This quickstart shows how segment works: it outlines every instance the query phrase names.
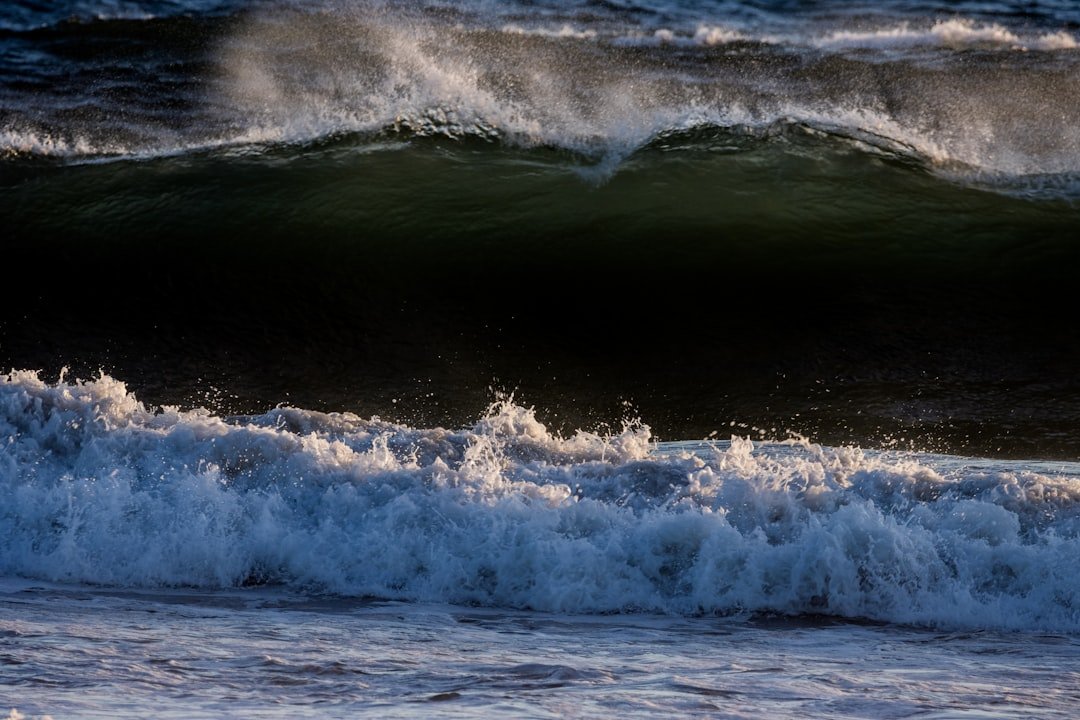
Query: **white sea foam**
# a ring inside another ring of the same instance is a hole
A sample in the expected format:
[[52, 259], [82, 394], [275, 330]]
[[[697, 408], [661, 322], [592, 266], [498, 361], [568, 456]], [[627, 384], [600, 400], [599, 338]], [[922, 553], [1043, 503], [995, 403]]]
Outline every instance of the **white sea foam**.
[[909, 22], [890, 27], [868, 30], [839, 30], [814, 39], [814, 44], [824, 48], [898, 49], [921, 46], [938, 46], [955, 48], [978, 47], [1004, 48], [1015, 50], [1043, 50], [1047, 51], [1073, 49], [1078, 47], [1077, 38], [1065, 31], [1033, 35], [1021, 35], [1001, 25], [980, 23], [968, 19], [959, 18], [939, 21], [928, 28], [913, 27]]
[[626, 46], [661, 46], [665, 45], [686, 46], [701, 46], [706, 47], [726, 44], [735, 42], [751, 40], [749, 36], [735, 29], [719, 25], [712, 25], [700, 24], [692, 33], [688, 33], [665, 28], [656, 29], [648, 33], [640, 31], [625, 35], [618, 36], [612, 39], [612, 44]]
[[[902, 74], [893, 81], [911, 89], [900, 99], [850, 92], [827, 75], [813, 88], [770, 72], [748, 79], [741, 64], [733, 75], [721, 66], [703, 73], [692, 65], [679, 73], [659, 59], [656, 68], [639, 59], [629, 66], [609, 49], [575, 42], [589, 37], [584, 27], [570, 25], [527, 31], [515, 25], [505, 27], [503, 40], [464, 31], [453, 41], [424, 22], [393, 15], [365, 20], [352, 41], [328, 51], [325, 42], [340, 42], [336, 27], [317, 21], [278, 23], [260, 20], [228, 44], [222, 61], [230, 79], [230, 102], [239, 106], [261, 134], [290, 142], [342, 132], [376, 132], [390, 126], [423, 135], [496, 137], [511, 144], [552, 146], [601, 156], [600, 174], [615, 172], [622, 160], [658, 136], [698, 126], [766, 128], [784, 122], [801, 123], [881, 147], [899, 148], [952, 178], [1007, 182], [1029, 176], [1080, 173], [1080, 131], [1070, 120], [1072, 109], [1044, 101], [1059, 80], [1053, 75], [961, 79], [951, 73], [938, 73], [915, 85]], [[702, 23], [692, 33], [665, 28], [615, 39], [616, 44], [695, 46], [721, 44], [745, 39], [740, 29]], [[921, 34], [909, 29], [876, 31], [865, 37], [900, 38], [1000, 38], [1008, 30], [952, 19]], [[516, 42], [513, 35], [527, 32], [574, 38], [573, 46], [538, 48]], [[826, 40], [839, 46], [867, 39], [861, 35], [838, 33]], [[1063, 35], [1052, 42], [1064, 47]]]
[[[827, 50], [865, 50], [900, 51], [918, 48], [959, 49], [976, 48], [1001, 51], [1054, 51], [1075, 49], [1080, 46], [1076, 36], [1065, 30], [1040, 33], [1026, 33], [993, 23], [983, 23], [967, 18], [954, 18], [927, 25], [907, 22], [881, 27], [859, 28], [844, 28], [828, 31], [789, 33], [771, 31], [767, 27], [751, 28], [738, 28], [723, 24], [699, 23], [695, 31], [674, 27], [638, 27], [609, 36], [593, 34], [589, 36], [624, 46], [710, 46], [741, 42], [796, 48], [809, 46]], [[545, 31], [548, 36], [555, 36], [553, 32]]]
[[0, 130], [0, 157], [7, 155], [34, 155], [44, 157], [70, 158], [95, 154], [107, 154], [111, 149], [120, 150], [123, 148], [106, 148], [86, 138], [79, 137], [72, 139], [57, 137], [49, 133], [9, 128]]
[[[370, 17], [351, 43], [328, 52], [321, 41], [333, 30], [317, 21], [280, 24], [259, 21], [223, 49], [223, 66], [229, 78], [227, 104], [237, 106], [260, 132], [287, 141], [303, 141], [343, 132], [379, 132], [387, 128], [428, 136], [483, 136], [526, 146], [543, 145], [623, 156], [647, 142], [659, 128], [676, 126], [687, 108], [665, 103], [655, 83], [606, 70], [603, 82], [582, 82], [571, 59], [556, 50], [540, 57], [521, 44], [491, 46], [467, 33], [448, 43], [442, 30], [395, 16], [386, 21]], [[566, 25], [552, 34], [578, 38], [578, 31]], [[527, 32], [512, 25], [505, 34], [511, 36]], [[340, 54], [352, 52], [358, 57], [343, 62]]]
[[746, 439], [694, 452], [654, 445], [646, 427], [632, 424], [616, 435], [552, 436], [531, 411], [503, 402], [468, 430], [419, 429], [356, 416], [280, 408], [256, 417], [229, 420], [204, 411], [149, 410], [113, 378], [52, 384], [18, 371], [0, 383], [0, 573], [39, 579], [138, 587], [177, 585], [218, 588], [254, 581], [281, 582], [322, 592], [574, 612], [653, 610], [672, 613], [748, 612], [819, 613], [930, 625], [1080, 631], [1080, 583], [1070, 569], [1080, 547], [1080, 481], [1072, 465], [1053, 476], [1014, 464], [875, 455], [855, 449], [824, 448], [803, 442], [756, 447]]
[[524, 27], [520, 25], [511, 23], [503, 26], [502, 31], [506, 33], [518, 35], [530, 35], [544, 37], [564, 39], [569, 38], [583, 40], [591, 40], [598, 37], [597, 31], [593, 29], [579, 29], [567, 23], [556, 28], [548, 27]]

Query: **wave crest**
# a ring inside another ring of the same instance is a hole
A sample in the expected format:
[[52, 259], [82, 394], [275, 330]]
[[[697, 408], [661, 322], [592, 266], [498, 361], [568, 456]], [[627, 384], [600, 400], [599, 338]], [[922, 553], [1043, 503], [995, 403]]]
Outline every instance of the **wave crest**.
[[[1003, 27], [954, 18], [922, 29], [907, 25], [882, 29], [835, 31], [809, 43], [827, 51], [808, 50], [806, 38], [751, 41], [746, 28], [703, 22], [678, 30], [647, 28], [626, 42], [600, 40], [611, 27], [570, 24], [531, 28], [507, 22], [451, 25], [439, 14], [363, 4], [304, 11], [283, 9], [237, 16], [210, 53], [208, 77], [186, 78], [200, 92], [178, 99], [163, 88], [162, 107], [142, 108], [147, 124], [129, 121], [131, 108], [114, 106], [106, 91], [90, 97], [95, 123], [72, 123], [64, 108], [88, 98], [34, 96], [30, 113], [11, 112], [0, 130], [0, 156], [61, 158], [68, 161], [151, 157], [230, 148], [319, 142], [345, 135], [375, 136], [383, 134], [493, 139], [517, 148], [554, 148], [601, 163], [597, 176], [607, 177], [635, 152], [668, 135], [706, 127], [767, 129], [777, 124], [802, 125], [841, 137], [860, 139], [871, 149], [898, 148], [947, 180], [1011, 189], [1036, 185], [1051, 195], [1073, 195], [1080, 170], [1080, 116], [1073, 98], [1072, 37], [1063, 32], [1031, 37]], [[967, 46], [1008, 43], [1067, 50], [1051, 57], [997, 56], [945, 53], [924, 64], [884, 53], [829, 52], [861, 47], [913, 47], [928, 43]], [[175, 102], [187, 106], [196, 119], [176, 128], [161, 119]], [[56, 119], [45, 106], [56, 100]]]
[[779, 612], [828, 614], [931, 625], [1080, 631], [1080, 587], [1067, 569], [1080, 546], [1080, 482], [1077, 474], [1050, 476], [1012, 465], [923, 456], [882, 456], [850, 448], [823, 448], [804, 441], [758, 446], [743, 438], [708, 447], [655, 446], [646, 427], [633, 423], [617, 434], [552, 435], [531, 411], [504, 401], [466, 430], [419, 429], [380, 420], [283, 408], [252, 418], [220, 418], [206, 411], [148, 410], [112, 378], [49, 385], [32, 373], [16, 372], [0, 381], [0, 430], [7, 439], [0, 451], [0, 572], [37, 578], [130, 586], [230, 587], [253, 582], [278, 582], [320, 592], [575, 612], [646, 610], [679, 613]]
[[899, 49], [928, 46], [955, 48], [1003, 48], [1023, 51], [1032, 50], [1051, 51], [1075, 49], [1080, 46], [1074, 36], [1064, 30], [1036, 35], [1023, 36], [998, 24], [984, 24], [962, 18], [938, 21], [928, 28], [921, 29], [905, 23], [893, 27], [868, 30], [838, 30], [813, 40], [813, 45], [826, 48]]

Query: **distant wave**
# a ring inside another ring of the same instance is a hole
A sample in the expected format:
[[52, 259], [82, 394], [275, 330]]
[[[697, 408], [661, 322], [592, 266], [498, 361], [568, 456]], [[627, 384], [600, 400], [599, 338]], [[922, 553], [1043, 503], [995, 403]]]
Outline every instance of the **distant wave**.
[[750, 23], [727, 24], [705, 21], [690, 24], [659, 27], [643, 25], [630, 30], [616, 26], [589, 27], [581, 23], [539, 24], [508, 23], [501, 28], [503, 32], [549, 38], [595, 41], [620, 46], [661, 47], [709, 47], [739, 43], [794, 47], [812, 47], [833, 51], [854, 49], [899, 51], [924, 48], [960, 49], [973, 48], [991, 51], [1025, 52], [1034, 50], [1048, 52], [1077, 49], [1080, 45], [1075, 35], [1067, 30], [1036, 32], [1011, 29], [998, 23], [982, 22], [969, 18], [954, 18], [921, 22], [904, 21], [874, 25], [850, 24], [842, 20], [831, 27], [827, 24], [813, 25], [799, 32], [780, 32]]
[[276, 157], [304, 158], [313, 148], [340, 146], [362, 161], [362, 156], [372, 151], [401, 151], [426, 140], [483, 141], [487, 151], [506, 154], [509, 163], [517, 152], [548, 147], [569, 152], [564, 165], [589, 183], [607, 181], [631, 158], [638, 163], [664, 163], [664, 157], [651, 151], [691, 153], [703, 160], [720, 148], [727, 154], [757, 151], [767, 146], [782, 153], [856, 153], [899, 160], [918, 170], [931, 172], [947, 181], [1005, 193], [1050, 199], [1080, 197], [1080, 171], [1067, 168], [1043, 171], [1039, 166], [1017, 168], [975, 164], [962, 146], [939, 145], [933, 138], [899, 125], [886, 116], [855, 110], [824, 114], [804, 108], [787, 108], [790, 112], [771, 117], [728, 117], [723, 124], [689, 118], [672, 126], [659, 126], [654, 133], [619, 137], [533, 137], [517, 135], [477, 117], [465, 122], [457, 112], [434, 109], [414, 115], [399, 115], [388, 125], [371, 128], [343, 128], [330, 124], [318, 130], [283, 127], [252, 127], [235, 136], [203, 138], [179, 144], [174, 137], [164, 138], [160, 144], [127, 145], [106, 139], [98, 141], [79, 136], [66, 138], [25, 130], [0, 130], [0, 162], [36, 161], [80, 164], [123, 161], [146, 161], [182, 156], [258, 156], [272, 151]]
[[204, 410], [147, 409], [114, 378], [50, 384], [25, 371], [0, 379], [0, 573], [37, 579], [131, 587], [188, 586], [217, 589], [253, 583], [282, 583], [302, 591], [583, 613], [614, 612], [822, 614], [934, 626], [1080, 632], [1080, 584], [1072, 571], [1080, 546], [1080, 469], [914, 455], [884, 456], [851, 448], [824, 448], [803, 441], [757, 446], [744, 438], [711, 447], [656, 446], [647, 427], [631, 422], [619, 433], [554, 436], [525, 408], [501, 402], [469, 429], [413, 428], [375, 419], [281, 407], [256, 417], [222, 418]]
[[[1071, 29], [1016, 27], [975, 17], [958, 16], [947, 2], [936, 9], [927, 3], [925, 19], [906, 20], [884, 16], [874, 24], [861, 18], [845, 18], [842, 14], [825, 21], [808, 15], [800, 31], [792, 31], [784, 21], [790, 9], [744, 13], [731, 8], [722, 9], [661, 2], [643, 4], [639, 9], [657, 12], [620, 13], [617, 6], [592, 6], [588, 19], [582, 20], [579, 3], [552, 3], [544, 12], [530, 13], [528, 7], [511, 2], [499, 7], [481, 2], [458, 3], [458, 17], [470, 26], [494, 28], [506, 33], [567, 40], [583, 40], [625, 46], [716, 46], [734, 43], [758, 43], [781, 46], [805, 46], [831, 50], [855, 49], [900, 51], [911, 48], [979, 49], [1001, 51], [1056, 51], [1077, 49], [1080, 43]], [[423, 2], [395, 10], [379, 0], [324, 0], [314, 3], [295, 0], [275, 0], [254, 5], [237, 0], [68, 0], [48, 3], [17, 0], [0, 6], [0, 31], [21, 32], [63, 27], [76, 30], [78, 25], [95, 22], [152, 20], [185, 15], [234, 15], [259, 11], [269, 14], [297, 12], [345, 16], [401, 14], [419, 17], [429, 10], [437, 12], [440, 4]], [[1041, 24], [1058, 22], [1049, 11]]]
[[0, 31], [17, 32], [33, 31], [62, 26], [73, 26], [93, 22], [124, 21], [143, 21], [189, 13], [220, 12], [238, 6], [237, 0], [53, 0], [46, 2], [37, 2], [33, 0], [6, 0], [0, 7]]
[[[1076, 40], [1065, 31], [1033, 34], [963, 19], [865, 29], [817, 30], [799, 40], [717, 23], [627, 32], [607, 24], [500, 22], [494, 27], [444, 26], [440, 20], [382, 7], [365, 14], [348, 5], [322, 13], [279, 9], [235, 17], [204, 59], [214, 70], [159, 88], [159, 64], [183, 60], [193, 69], [206, 67], [188, 56], [148, 58], [146, 69], [128, 69], [116, 79], [116, 101], [111, 94], [107, 58], [92, 74], [98, 89], [88, 95], [84, 83], [57, 84], [55, 95], [38, 90], [12, 103], [0, 126], [0, 159], [55, 158], [66, 160], [139, 159], [223, 149], [316, 143], [347, 136], [482, 138], [517, 148], [555, 148], [596, 161], [600, 178], [612, 174], [626, 158], [666, 137], [711, 128], [763, 136], [778, 128], [801, 126], [868, 151], [900, 153], [946, 179], [1005, 189], [1050, 188], [1049, 196], [1074, 195], [1080, 170], [1080, 111], [1069, 100], [1075, 80], [1069, 58]], [[953, 55], [942, 55], [940, 67], [892, 61], [888, 50], [928, 44], [945, 48], [984, 46], [1064, 50], [1062, 59], [1020, 59], [1003, 69], [997, 62], [976, 58], [955, 65]], [[867, 59], [845, 51], [860, 47], [886, 51]], [[709, 47], [743, 42], [735, 52], [717, 52]], [[75, 103], [88, 109], [77, 117], [64, 110]], [[144, 89], [135, 101], [129, 91], [133, 81]]]
[[812, 39], [813, 44], [826, 48], [901, 49], [910, 47], [933, 46], [955, 48], [974, 47], [1020, 51], [1037, 50], [1043, 51], [1072, 50], [1080, 47], [1076, 37], [1067, 31], [1061, 31], [1038, 34], [1020, 34], [998, 24], [988, 23], [979, 23], [966, 19], [939, 20], [927, 28], [920, 28], [906, 23], [884, 28], [865, 30], [838, 30]]

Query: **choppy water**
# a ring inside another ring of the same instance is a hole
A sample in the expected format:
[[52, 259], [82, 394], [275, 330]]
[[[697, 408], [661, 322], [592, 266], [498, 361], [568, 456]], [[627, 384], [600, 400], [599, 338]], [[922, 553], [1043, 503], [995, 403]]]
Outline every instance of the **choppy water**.
[[0, 706], [29, 716], [532, 715], [716, 714], [729, 716], [1068, 717], [1075, 714], [1080, 356], [1073, 274], [1080, 265], [1080, 13], [1074, 2], [412, 2], [17, 1], [0, 5], [0, 367], [0, 492]]

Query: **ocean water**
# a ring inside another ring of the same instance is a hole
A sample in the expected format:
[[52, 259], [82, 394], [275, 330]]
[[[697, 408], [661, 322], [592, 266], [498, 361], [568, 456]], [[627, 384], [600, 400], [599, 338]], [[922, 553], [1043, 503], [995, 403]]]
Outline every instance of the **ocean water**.
[[1074, 275], [1080, 260], [1080, 11], [1068, 0], [917, 2], [595, 1], [18, 0], [0, 5], [0, 548], [0, 717], [612, 716], [1074, 718], [1080, 705], [1080, 336]]

